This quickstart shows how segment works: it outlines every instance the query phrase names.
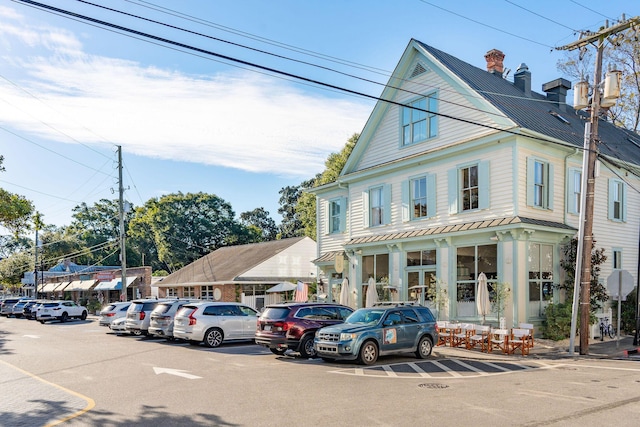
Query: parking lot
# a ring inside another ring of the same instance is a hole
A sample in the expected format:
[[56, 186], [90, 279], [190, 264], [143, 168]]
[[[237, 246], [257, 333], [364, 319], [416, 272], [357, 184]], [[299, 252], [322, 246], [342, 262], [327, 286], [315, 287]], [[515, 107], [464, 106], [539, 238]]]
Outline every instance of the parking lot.
[[[383, 357], [374, 366], [365, 367], [351, 363], [327, 363], [317, 359], [303, 359], [292, 353], [280, 357], [250, 342], [225, 344], [215, 349], [158, 339], [110, 334], [93, 316], [84, 321], [40, 324], [34, 321], [2, 317], [0, 321], [0, 347], [3, 399], [0, 405], [0, 420], [12, 420], [8, 425], [53, 425], [60, 422], [70, 426], [280, 425], [284, 422], [300, 425], [386, 425], [425, 424], [425, 418], [437, 417], [439, 425], [494, 425], [496, 413], [503, 420], [518, 415], [516, 426], [558, 420], [591, 425], [582, 415], [586, 409], [626, 425], [631, 415], [636, 417], [640, 401], [640, 370], [636, 362], [610, 361], [556, 361], [528, 358], [480, 357], [464, 350], [435, 348], [432, 358], [419, 360], [411, 356]], [[461, 406], [485, 408], [481, 411], [460, 411]], [[560, 404], [549, 406], [549, 399]]]

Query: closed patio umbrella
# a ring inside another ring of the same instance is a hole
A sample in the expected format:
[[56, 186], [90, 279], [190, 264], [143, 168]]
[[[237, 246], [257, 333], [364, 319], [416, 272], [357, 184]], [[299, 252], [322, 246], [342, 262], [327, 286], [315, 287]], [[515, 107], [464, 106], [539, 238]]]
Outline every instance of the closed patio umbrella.
[[373, 307], [374, 304], [378, 302], [378, 296], [376, 288], [375, 280], [373, 278], [369, 278], [368, 285], [366, 293], [366, 301], [365, 306], [368, 307]]
[[490, 313], [491, 307], [488, 288], [487, 279], [486, 275], [482, 271], [478, 277], [478, 288], [476, 294], [476, 302], [479, 316], [480, 314], [483, 317], [482, 324], [484, 324], [486, 315]]
[[270, 293], [283, 292], [291, 291], [297, 288], [297, 285], [293, 283], [286, 281], [281, 283], [280, 283], [266, 290], [266, 292]]
[[350, 300], [349, 283], [348, 278], [344, 278], [342, 282], [340, 295], [339, 300], [340, 304], [347, 306], [350, 306]]

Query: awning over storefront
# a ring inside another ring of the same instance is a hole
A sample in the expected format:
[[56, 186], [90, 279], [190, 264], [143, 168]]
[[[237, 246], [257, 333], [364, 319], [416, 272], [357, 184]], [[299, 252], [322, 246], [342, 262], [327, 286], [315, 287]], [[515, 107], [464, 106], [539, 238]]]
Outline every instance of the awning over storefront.
[[64, 284], [68, 284], [68, 282], [54, 282], [52, 283], [47, 283], [42, 287], [39, 286], [38, 292], [52, 292], [57, 288]]
[[[116, 278], [112, 280], [100, 282], [93, 290], [99, 291], [120, 290], [122, 289], [121, 278]], [[126, 281], [128, 287], [139, 277], [137, 276], [127, 276]]]
[[91, 289], [97, 282], [96, 280], [90, 279], [88, 280], [77, 280], [70, 283], [65, 289], [65, 291], [87, 291]]

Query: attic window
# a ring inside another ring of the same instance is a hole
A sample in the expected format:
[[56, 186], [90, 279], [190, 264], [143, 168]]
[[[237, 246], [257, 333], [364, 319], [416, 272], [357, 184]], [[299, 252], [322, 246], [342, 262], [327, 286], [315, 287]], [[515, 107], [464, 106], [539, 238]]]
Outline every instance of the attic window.
[[570, 122], [565, 118], [559, 114], [550, 110], [549, 113], [560, 121], [565, 124], [570, 124]]
[[418, 76], [428, 71], [428, 68], [427, 68], [423, 65], [421, 63], [417, 63], [410, 76], [410, 78], [413, 78]]

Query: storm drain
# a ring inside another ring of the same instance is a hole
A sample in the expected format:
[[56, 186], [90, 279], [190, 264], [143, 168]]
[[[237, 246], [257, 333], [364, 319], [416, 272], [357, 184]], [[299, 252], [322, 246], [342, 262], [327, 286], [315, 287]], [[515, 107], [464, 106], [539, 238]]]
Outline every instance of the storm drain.
[[423, 383], [418, 385], [419, 388], [430, 389], [445, 389], [449, 387], [448, 385], [439, 383]]

